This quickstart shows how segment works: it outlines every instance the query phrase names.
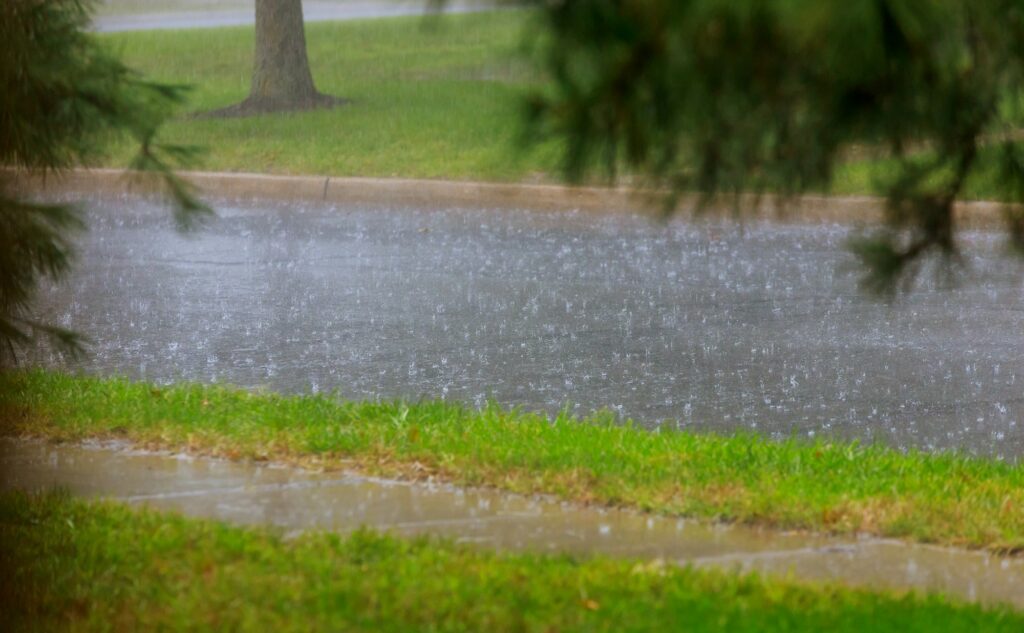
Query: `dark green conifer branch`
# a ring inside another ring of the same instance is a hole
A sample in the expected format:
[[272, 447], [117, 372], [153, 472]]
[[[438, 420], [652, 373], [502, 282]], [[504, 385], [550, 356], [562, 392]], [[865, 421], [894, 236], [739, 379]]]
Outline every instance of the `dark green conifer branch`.
[[156, 141], [158, 127], [183, 100], [184, 87], [148, 82], [103, 49], [87, 31], [92, 3], [79, 0], [11, 0], [0, 5], [0, 39], [4, 44], [0, 59], [0, 156], [0, 234], [0, 357], [15, 358], [17, 347], [31, 343], [42, 334], [70, 353], [81, 353], [83, 340], [74, 333], [34, 318], [29, 308], [32, 297], [41, 279], [59, 280], [68, 270], [74, 254], [73, 237], [85, 227], [78, 210], [71, 204], [43, 204], [23, 199], [13, 182], [26, 172], [49, 178], [68, 168], [83, 165], [101, 154], [110, 136], [129, 133], [141, 147], [131, 168], [158, 175], [165, 182], [179, 226], [190, 227], [211, 213], [188, 184], [175, 175], [173, 169], [189, 163], [196, 150]]

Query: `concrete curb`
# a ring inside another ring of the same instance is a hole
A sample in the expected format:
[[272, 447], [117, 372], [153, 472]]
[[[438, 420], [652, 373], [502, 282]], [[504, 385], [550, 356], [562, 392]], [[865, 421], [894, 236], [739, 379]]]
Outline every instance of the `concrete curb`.
[[[657, 214], [656, 192], [638, 192], [625, 188], [577, 187], [554, 185], [513, 184], [461, 181], [316, 176], [295, 176], [224, 172], [180, 172], [181, 176], [196, 186], [204, 196], [249, 200], [301, 201], [367, 205], [412, 206], [425, 208], [476, 207], [543, 211], [574, 210], [603, 213], [639, 212]], [[869, 224], [882, 220], [884, 199], [867, 196], [831, 196], [807, 195], [791, 201], [783, 209], [778, 196], [762, 195], [759, 200], [752, 195], [741, 195], [737, 201], [745, 210], [760, 201], [755, 210], [743, 213], [745, 218], [807, 223]], [[16, 175], [18, 185], [22, 190], [62, 193], [151, 195], [162, 191], [160, 179], [148, 174], [138, 174], [110, 169], [78, 169], [45, 178], [23, 174]], [[1015, 206], [999, 202], [971, 201], [957, 204], [958, 221], [963, 228], [993, 228], [1002, 226], [1004, 213]], [[728, 216], [734, 212], [735, 206], [732, 199], [713, 205], [709, 211], [712, 216]], [[680, 212], [685, 213], [695, 208], [697, 196], [684, 196], [677, 205]]]

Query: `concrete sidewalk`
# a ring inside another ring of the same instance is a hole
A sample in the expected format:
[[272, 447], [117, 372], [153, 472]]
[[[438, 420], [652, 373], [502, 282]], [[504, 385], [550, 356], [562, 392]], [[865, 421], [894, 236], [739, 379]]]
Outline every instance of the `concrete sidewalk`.
[[[579, 211], [603, 213], [646, 213], [659, 216], [663, 210], [658, 192], [638, 191], [625, 187], [614, 188], [394, 178], [338, 177], [317, 175], [299, 176], [246, 173], [192, 171], [178, 174], [196, 186], [204, 196], [237, 200], [274, 200], [398, 206], [431, 209], [452, 207], [546, 211]], [[836, 196], [808, 195], [788, 200], [768, 194], [750, 195], [727, 198], [711, 204], [702, 212], [710, 218], [732, 218], [740, 208], [744, 219], [819, 224], [869, 225], [883, 220], [884, 199], [870, 196]], [[64, 195], [117, 194], [154, 195], [164, 190], [161, 181], [156, 176], [113, 169], [74, 169], [57, 176], [51, 175], [44, 179], [22, 173], [16, 177], [23, 191]], [[958, 225], [965, 229], [992, 229], [1004, 227], [1004, 213], [1012, 205], [988, 201], [965, 201], [957, 204]], [[676, 212], [683, 217], [690, 216], [700, 200], [695, 194], [681, 197]]]
[[42, 490], [61, 486], [80, 496], [100, 497], [234, 523], [275, 526], [287, 533], [310, 529], [348, 532], [364, 526], [404, 536], [431, 534], [497, 550], [557, 552], [631, 558], [786, 575], [809, 581], [833, 581], [875, 589], [936, 591], [987, 604], [1004, 602], [1024, 609], [1024, 559], [871, 538], [844, 538], [702, 523], [620, 510], [577, 506], [545, 498], [529, 498], [496, 491], [373, 479], [349, 473], [317, 473], [264, 464], [241, 463], [186, 455], [139, 451], [126, 444], [55, 445], [42, 442], [0, 438], [0, 490]]

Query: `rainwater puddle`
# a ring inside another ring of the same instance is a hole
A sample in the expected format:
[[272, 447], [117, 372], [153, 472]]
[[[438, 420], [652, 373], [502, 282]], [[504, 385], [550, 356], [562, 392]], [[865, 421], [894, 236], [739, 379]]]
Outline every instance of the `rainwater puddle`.
[[578, 507], [540, 498], [528, 498], [491, 491], [377, 480], [341, 473], [315, 473], [279, 467], [134, 451], [112, 445], [58, 445], [0, 439], [0, 489], [46, 490], [60, 485], [78, 495], [110, 498], [133, 504], [236, 523], [273, 525], [288, 533], [315, 528], [345, 532], [364, 526], [404, 536], [424, 534], [439, 535], [476, 546], [516, 551], [566, 552], [636, 558], [782, 574], [806, 580], [833, 580], [864, 587], [937, 591], [985, 603], [1006, 602], [1024, 608], [1024, 559], [1002, 559], [981, 553], [862, 538], [837, 538], [760, 530], [736, 526], [707, 525], [691, 521], [648, 516], [626, 511]]

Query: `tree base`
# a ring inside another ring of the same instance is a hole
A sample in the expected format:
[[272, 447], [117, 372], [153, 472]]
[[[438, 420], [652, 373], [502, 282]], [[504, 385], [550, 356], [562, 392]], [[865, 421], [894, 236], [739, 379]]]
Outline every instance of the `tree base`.
[[339, 107], [350, 103], [349, 99], [331, 96], [317, 92], [309, 96], [297, 99], [278, 99], [251, 95], [241, 102], [227, 107], [195, 114], [195, 118], [239, 118], [263, 114], [293, 112], [298, 112]]

